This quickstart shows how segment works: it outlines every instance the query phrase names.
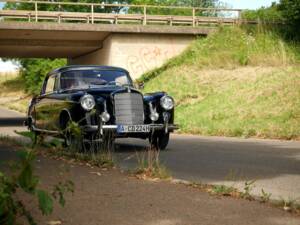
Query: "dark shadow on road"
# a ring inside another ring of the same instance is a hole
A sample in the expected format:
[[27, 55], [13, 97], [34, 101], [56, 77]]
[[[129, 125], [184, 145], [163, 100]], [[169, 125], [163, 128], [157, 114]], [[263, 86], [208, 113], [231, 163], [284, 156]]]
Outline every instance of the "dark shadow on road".
[[115, 147], [115, 152], [118, 153], [132, 153], [144, 151], [150, 146], [142, 145], [138, 145], [122, 143], [117, 143]]
[[23, 126], [25, 119], [25, 117], [0, 117], [0, 127], [4, 127], [19, 126]]

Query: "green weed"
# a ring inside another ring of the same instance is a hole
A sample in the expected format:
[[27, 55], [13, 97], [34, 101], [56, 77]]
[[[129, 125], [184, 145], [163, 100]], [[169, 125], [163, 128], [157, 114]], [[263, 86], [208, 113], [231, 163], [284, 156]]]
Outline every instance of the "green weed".
[[252, 189], [253, 191], [255, 180], [251, 181], [246, 181], [244, 186], [243, 191], [241, 194], [241, 197], [249, 200], [252, 200], [253, 198], [251, 194]]
[[264, 203], [269, 202], [270, 198], [272, 194], [270, 193], [265, 192], [264, 189], [261, 189], [261, 192], [260, 201]]
[[150, 147], [145, 151], [141, 153], [136, 153], [137, 158], [138, 162], [138, 166], [134, 173], [140, 176], [163, 179], [168, 179], [171, 177], [170, 172], [160, 161], [159, 158], [159, 150]]
[[290, 199], [284, 199], [282, 197], [279, 203], [279, 207], [280, 206], [286, 211], [290, 212], [295, 211], [300, 209], [300, 205], [298, 204], [297, 199], [293, 199], [289, 198]]
[[229, 196], [234, 192], [237, 190], [235, 188], [231, 186], [219, 185], [214, 185], [212, 188], [211, 192], [214, 194], [222, 195], [225, 196]]

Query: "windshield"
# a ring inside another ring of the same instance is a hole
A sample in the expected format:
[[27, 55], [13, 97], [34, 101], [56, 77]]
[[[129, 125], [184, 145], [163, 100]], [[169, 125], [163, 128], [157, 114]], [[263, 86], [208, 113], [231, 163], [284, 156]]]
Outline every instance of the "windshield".
[[78, 89], [91, 88], [100, 86], [109, 85], [126, 86], [131, 85], [131, 81], [127, 74], [125, 72], [116, 70], [71, 70], [73, 71], [69, 71], [62, 73], [61, 77], [60, 82], [61, 89]]

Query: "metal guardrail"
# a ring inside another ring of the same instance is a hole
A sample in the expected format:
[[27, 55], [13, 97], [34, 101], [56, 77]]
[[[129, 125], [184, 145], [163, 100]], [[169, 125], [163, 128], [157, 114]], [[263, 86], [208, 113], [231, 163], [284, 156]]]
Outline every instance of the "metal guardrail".
[[[0, 0], [0, 2], [22, 4], [26, 4], [30, 10], [13, 10], [9, 9], [5, 10], [0, 10], [0, 17], [4, 19], [24, 19], [29, 22], [50, 21], [54, 21], [58, 23], [65, 22], [82, 22], [94, 24], [95, 23], [112, 23], [116, 24], [123, 23], [138, 23], [143, 25], [160, 24], [173, 26], [178, 25], [190, 26], [195, 27], [203, 25], [232, 24], [246, 23], [241, 18], [241, 14], [242, 10], [238, 9], [216, 8], [185, 7], [177, 6], [166, 6], [144, 5], [116, 4], [94, 3], [84, 3], [62, 2], [13, 0]], [[104, 11], [108, 8], [128, 9], [125, 13], [123, 12], [107, 13], [98, 11]], [[80, 9], [74, 13], [67, 8], [70, 6], [76, 6], [84, 9], [84, 13]], [[42, 8], [46, 5], [52, 5], [54, 9], [50, 11], [43, 11]], [[185, 15], [175, 15], [180, 9]], [[158, 14], [157, 16], [152, 12], [156, 10]], [[236, 13], [235, 17], [231, 16]]]

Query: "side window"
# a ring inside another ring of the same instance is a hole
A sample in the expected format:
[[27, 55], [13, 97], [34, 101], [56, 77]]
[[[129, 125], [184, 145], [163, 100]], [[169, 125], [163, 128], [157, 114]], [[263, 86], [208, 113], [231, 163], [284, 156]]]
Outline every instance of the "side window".
[[55, 90], [55, 86], [56, 76], [50, 76], [47, 81], [47, 83], [45, 89], [45, 94], [50, 93], [51, 93]]

